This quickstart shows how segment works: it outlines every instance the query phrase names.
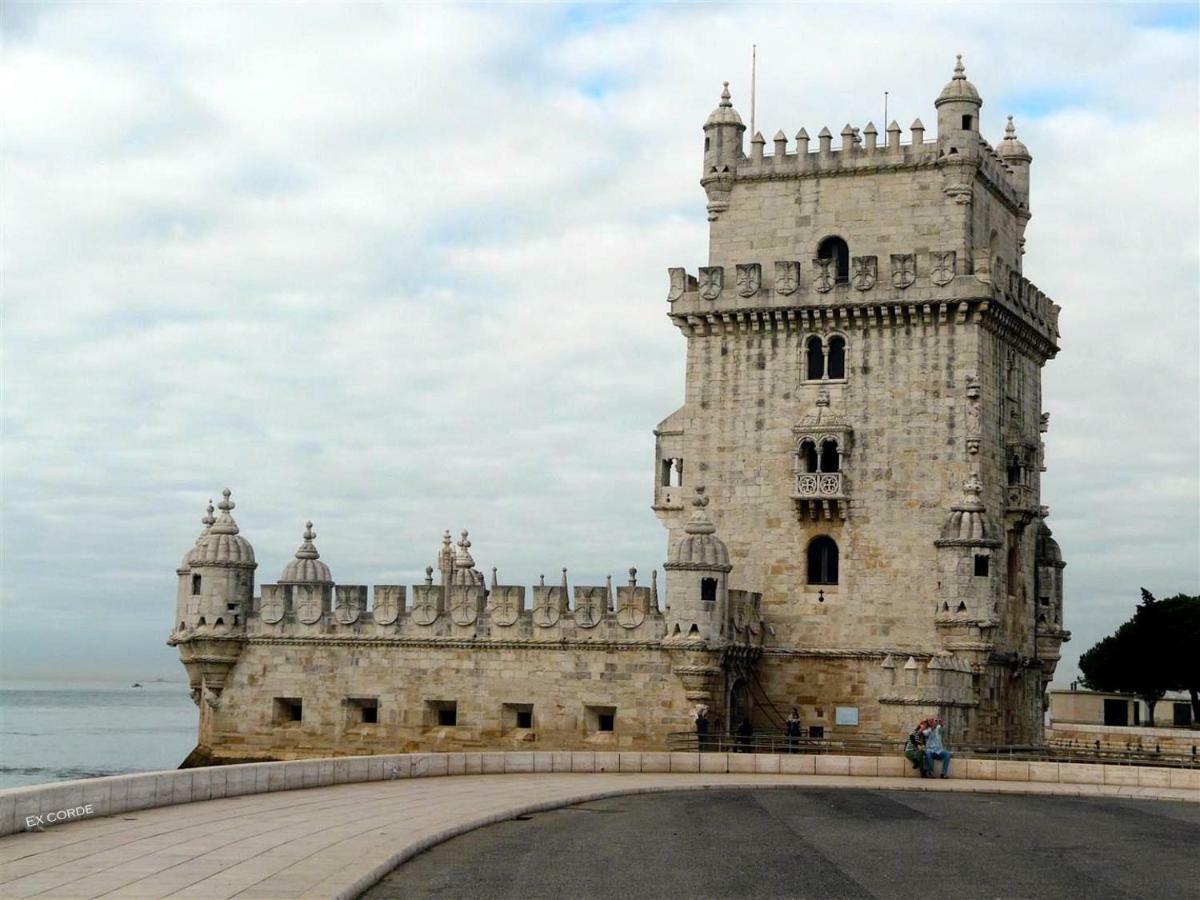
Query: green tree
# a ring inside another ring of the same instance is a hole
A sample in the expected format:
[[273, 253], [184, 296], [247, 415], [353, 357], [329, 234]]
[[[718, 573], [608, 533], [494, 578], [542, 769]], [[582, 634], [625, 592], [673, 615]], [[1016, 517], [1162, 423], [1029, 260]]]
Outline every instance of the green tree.
[[1094, 690], [1135, 694], [1145, 702], [1147, 709], [1147, 725], [1154, 726], [1155, 704], [1175, 685], [1169, 653], [1164, 651], [1164, 617], [1157, 601], [1143, 588], [1143, 602], [1131, 619], [1123, 624], [1111, 635], [1103, 639], [1083, 654], [1079, 662], [1085, 685]]
[[1200, 723], [1200, 596], [1189, 596], [1182, 593], [1162, 600], [1155, 600], [1152, 594], [1143, 589], [1143, 603], [1136, 614], [1149, 621], [1151, 631], [1159, 640], [1169, 689], [1187, 691], [1190, 697], [1193, 721]]

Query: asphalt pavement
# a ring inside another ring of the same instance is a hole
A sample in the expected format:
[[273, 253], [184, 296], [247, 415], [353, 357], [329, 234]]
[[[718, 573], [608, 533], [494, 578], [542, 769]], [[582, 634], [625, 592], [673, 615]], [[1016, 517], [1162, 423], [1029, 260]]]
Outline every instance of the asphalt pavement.
[[482, 828], [439, 845], [400, 866], [366, 894], [368, 898], [507, 900], [610, 897], [626, 900], [684, 898], [919, 898], [926, 900], [965, 898], [1200, 898], [1200, 805], [1157, 801], [834, 789], [789, 789], [712, 790], [624, 796], [546, 812]]

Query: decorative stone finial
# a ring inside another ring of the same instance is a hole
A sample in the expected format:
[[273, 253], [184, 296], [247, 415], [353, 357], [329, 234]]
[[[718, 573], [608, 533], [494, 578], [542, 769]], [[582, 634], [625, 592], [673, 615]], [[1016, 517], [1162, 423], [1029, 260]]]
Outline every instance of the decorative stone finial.
[[636, 567], [631, 567], [628, 571], [629, 577], [629, 586], [634, 588], [637, 584], [637, 571]]
[[307, 521], [303, 537], [303, 542], [297, 550], [295, 555], [296, 559], [318, 559], [320, 555], [312, 542], [316, 536], [312, 521]]
[[215, 522], [213, 501], [209, 499], [206, 511], [206, 515], [201, 520], [206, 529], [210, 528]]
[[1015, 140], [1017, 136], [1012, 115], [1007, 115], [1007, 124], [1005, 130], [1006, 139]]
[[494, 590], [498, 585], [497, 567], [492, 567], [492, 572], [491, 586]]
[[961, 80], [965, 79], [965, 68], [962, 61], [962, 54], [956, 54], [956, 64], [954, 70], [954, 79]]
[[729, 90], [729, 82], [723, 82], [723, 88], [719, 105], [722, 107], [732, 107], [731, 98], [731, 94]]
[[216, 534], [227, 534], [236, 535], [239, 531], [238, 526], [230, 514], [236, 505], [231, 499], [231, 492], [229, 488], [225, 488], [222, 493], [223, 499], [217, 504], [217, 508], [221, 511], [219, 515], [210, 527], [210, 532]]
[[433, 583], [433, 566], [430, 565], [425, 568], [426, 579], [425, 577], [425, 582], [427, 586], [431, 586]]

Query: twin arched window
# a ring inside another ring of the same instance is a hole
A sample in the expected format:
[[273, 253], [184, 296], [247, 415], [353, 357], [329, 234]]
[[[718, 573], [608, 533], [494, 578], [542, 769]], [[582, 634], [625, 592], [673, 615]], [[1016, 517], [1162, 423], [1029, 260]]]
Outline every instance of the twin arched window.
[[823, 535], [813, 539], [808, 546], [807, 553], [807, 581], [809, 585], [838, 585], [838, 548], [836, 543], [831, 537]]
[[805, 439], [801, 445], [801, 454], [805, 473], [830, 473], [840, 471], [841, 456], [837, 441], [833, 439], [826, 439], [818, 446], [814, 440]]
[[805, 363], [805, 380], [815, 381], [826, 380], [841, 380], [846, 378], [846, 339], [837, 335], [824, 339], [814, 335], [807, 340], [805, 347], [806, 358]]

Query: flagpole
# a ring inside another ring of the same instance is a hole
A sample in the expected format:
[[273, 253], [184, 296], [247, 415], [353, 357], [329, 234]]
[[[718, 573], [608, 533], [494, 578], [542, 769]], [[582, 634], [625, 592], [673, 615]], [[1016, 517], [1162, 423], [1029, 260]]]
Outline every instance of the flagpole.
[[751, 134], [752, 138], [757, 133], [756, 128], [756, 43], [752, 47], [752, 66], [751, 89]]

